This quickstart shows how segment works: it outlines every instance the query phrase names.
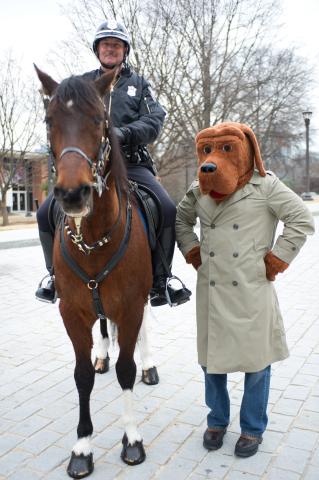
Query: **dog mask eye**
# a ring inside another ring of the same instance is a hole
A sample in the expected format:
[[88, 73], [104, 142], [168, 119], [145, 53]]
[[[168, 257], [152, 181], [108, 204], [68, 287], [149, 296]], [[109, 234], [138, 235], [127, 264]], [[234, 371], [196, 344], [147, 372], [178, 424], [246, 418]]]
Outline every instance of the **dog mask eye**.
[[232, 151], [232, 146], [229, 144], [224, 144], [222, 148], [222, 149], [224, 152], [228, 152]]
[[211, 146], [207, 145], [206, 144], [203, 148], [203, 152], [206, 154], [208, 154], [212, 152], [212, 150]]

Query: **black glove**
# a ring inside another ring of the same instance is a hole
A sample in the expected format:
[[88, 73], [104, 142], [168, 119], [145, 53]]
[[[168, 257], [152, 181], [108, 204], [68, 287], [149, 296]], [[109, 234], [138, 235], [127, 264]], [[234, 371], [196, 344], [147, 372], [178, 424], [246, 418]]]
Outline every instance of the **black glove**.
[[113, 127], [113, 131], [115, 134], [118, 140], [120, 145], [128, 145], [129, 143], [130, 135], [130, 131], [128, 128], [124, 127]]

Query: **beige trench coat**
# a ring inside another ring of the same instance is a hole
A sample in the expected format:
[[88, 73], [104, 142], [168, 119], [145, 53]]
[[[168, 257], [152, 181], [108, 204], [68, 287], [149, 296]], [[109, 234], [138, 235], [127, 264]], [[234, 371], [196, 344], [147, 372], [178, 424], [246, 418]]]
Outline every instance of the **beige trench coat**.
[[[184, 255], [195, 246], [200, 244], [202, 264], [198, 269], [197, 288], [197, 343], [199, 364], [207, 367], [208, 373], [225, 373], [237, 371], [248, 372], [256, 372], [277, 361], [285, 359], [289, 355], [286, 342], [284, 327], [273, 282], [266, 280], [264, 256], [270, 249], [278, 257], [288, 263], [293, 260], [306, 240], [306, 235], [314, 233], [314, 223], [311, 213], [301, 199], [270, 172], [263, 178], [256, 171], [250, 182], [226, 200], [218, 204], [207, 195], [201, 195], [197, 180], [193, 183], [177, 209], [176, 232], [178, 245]], [[283, 232], [274, 243], [275, 232], [279, 219], [284, 223]], [[200, 242], [193, 229], [198, 217], [200, 221]]]

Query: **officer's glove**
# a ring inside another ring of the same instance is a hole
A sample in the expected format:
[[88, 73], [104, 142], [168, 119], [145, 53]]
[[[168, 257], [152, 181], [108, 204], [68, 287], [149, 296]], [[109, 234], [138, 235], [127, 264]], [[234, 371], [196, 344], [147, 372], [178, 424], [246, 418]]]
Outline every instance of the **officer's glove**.
[[120, 145], [128, 145], [130, 140], [130, 131], [128, 128], [124, 127], [113, 127], [113, 131], [115, 134], [118, 140]]

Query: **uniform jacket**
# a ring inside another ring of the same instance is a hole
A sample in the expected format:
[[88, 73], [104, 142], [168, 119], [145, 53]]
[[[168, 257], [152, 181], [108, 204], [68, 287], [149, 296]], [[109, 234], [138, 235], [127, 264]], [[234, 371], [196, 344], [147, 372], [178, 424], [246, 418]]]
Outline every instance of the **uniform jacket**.
[[[264, 256], [270, 249], [278, 257], [288, 263], [293, 260], [304, 243], [307, 235], [315, 232], [311, 213], [299, 197], [282, 183], [274, 174], [269, 173], [263, 178], [256, 171], [251, 180], [243, 187], [226, 200], [218, 204], [208, 195], [201, 195], [197, 180], [193, 183], [177, 209], [176, 231], [178, 245], [184, 255], [200, 243], [202, 265], [198, 268], [197, 289], [197, 343], [199, 364], [207, 368], [208, 373], [224, 373], [237, 371], [248, 372], [257, 372], [274, 362], [285, 359], [288, 353], [283, 322], [273, 282], [266, 280]], [[276, 227], [280, 219], [284, 224], [283, 233], [275, 240]], [[193, 230], [198, 217], [200, 221], [200, 241]]]
[[[130, 131], [130, 146], [133, 148], [142, 145], [153, 143], [159, 134], [163, 125], [165, 115], [165, 111], [155, 98], [149, 83], [141, 76], [128, 67], [122, 70], [119, 78], [115, 84], [111, 96], [111, 108], [110, 105], [110, 93], [105, 98], [105, 103], [108, 112], [109, 108], [113, 127], [127, 127]], [[94, 80], [103, 74], [102, 69], [98, 69], [86, 73], [82, 76], [87, 79]]]

